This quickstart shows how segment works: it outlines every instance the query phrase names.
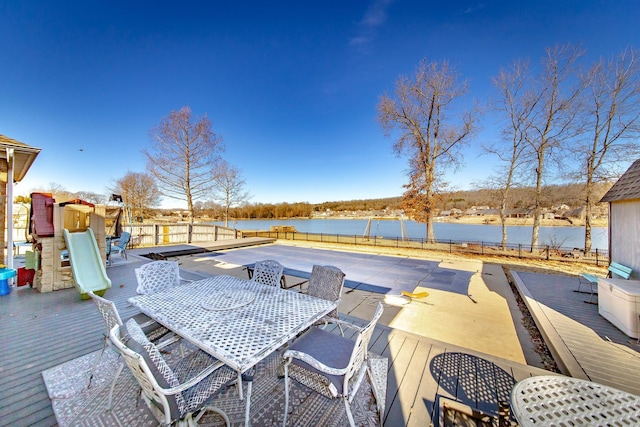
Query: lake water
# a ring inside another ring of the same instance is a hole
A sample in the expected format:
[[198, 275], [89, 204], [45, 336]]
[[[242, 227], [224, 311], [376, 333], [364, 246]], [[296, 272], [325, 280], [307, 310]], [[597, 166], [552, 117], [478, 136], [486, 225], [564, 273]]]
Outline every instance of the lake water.
[[[348, 235], [362, 236], [369, 219], [296, 219], [294, 220], [244, 220], [229, 222], [229, 226], [242, 230], [269, 230], [272, 225], [292, 225], [299, 232]], [[459, 224], [436, 222], [434, 226], [436, 239], [440, 241], [457, 241], [499, 243], [502, 238], [500, 225]], [[544, 245], [559, 246], [567, 248], [584, 248], [584, 227], [564, 227], [539, 227], [539, 244]], [[402, 237], [400, 220], [375, 220], [371, 221], [370, 235], [388, 238]], [[531, 245], [532, 226], [508, 226], [508, 244]], [[592, 232], [592, 249], [608, 249], [608, 231], [606, 227], [593, 227]], [[411, 220], [404, 220], [407, 237], [415, 239], [425, 239], [425, 225]], [[213, 222], [218, 225], [224, 225], [224, 222]]]

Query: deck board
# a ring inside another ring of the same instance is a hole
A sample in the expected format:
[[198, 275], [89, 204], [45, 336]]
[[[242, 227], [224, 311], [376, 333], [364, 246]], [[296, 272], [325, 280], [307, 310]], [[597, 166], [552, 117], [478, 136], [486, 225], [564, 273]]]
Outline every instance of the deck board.
[[[401, 416], [406, 425], [413, 415], [418, 392], [426, 367], [425, 362], [428, 358], [432, 346], [422, 341], [417, 342], [410, 359], [402, 382], [398, 390], [397, 396], [394, 405], [389, 408], [390, 414], [394, 419]], [[425, 409], [422, 414], [423, 420], [429, 417]], [[423, 402], [419, 402], [417, 406], [424, 408]], [[396, 412], [400, 412], [397, 416], [390, 411]]]
[[[396, 390], [393, 399], [387, 400], [387, 417], [397, 422], [402, 421], [401, 425], [405, 425], [410, 411], [403, 405], [402, 398], [408, 399], [408, 393], [406, 389], [406, 382], [412, 374], [410, 367], [413, 356], [418, 345], [418, 340], [406, 337], [394, 360], [392, 369], [395, 375], [388, 376], [388, 389]], [[414, 396], [410, 396], [412, 401]]]
[[[0, 356], [0, 426], [54, 426], [56, 422], [42, 378], [41, 371], [101, 348], [104, 326], [96, 308], [91, 301], [81, 301], [74, 288], [42, 294], [28, 288], [14, 291], [0, 299], [0, 341], [4, 346]], [[437, 422], [439, 396], [491, 406], [491, 398], [474, 389], [481, 383], [476, 380], [481, 377], [485, 388], [497, 387], [495, 379], [493, 383], [485, 378], [489, 374], [465, 370], [467, 389], [458, 387], [458, 370], [441, 375], [437, 365], [465, 355], [471, 355], [491, 363], [508, 373], [516, 380], [532, 375], [548, 372], [532, 367], [485, 355], [379, 324], [374, 331], [369, 348], [373, 352], [389, 358], [385, 424], [389, 426], [428, 426], [432, 418]], [[123, 319], [137, 313], [137, 309], [128, 305], [127, 299], [135, 293], [134, 261], [108, 270], [114, 285], [105, 296], [115, 302]], [[345, 320], [350, 320], [362, 325], [367, 321], [344, 316]], [[494, 401], [499, 399], [498, 391], [493, 391]], [[459, 369], [451, 364], [451, 369]]]

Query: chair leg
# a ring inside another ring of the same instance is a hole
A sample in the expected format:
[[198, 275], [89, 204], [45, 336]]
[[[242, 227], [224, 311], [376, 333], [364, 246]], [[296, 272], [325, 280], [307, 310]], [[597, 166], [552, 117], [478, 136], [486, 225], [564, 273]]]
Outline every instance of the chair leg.
[[382, 426], [384, 418], [384, 408], [382, 403], [383, 401], [380, 396], [381, 390], [380, 391], [373, 375], [369, 362], [367, 362], [366, 372], [369, 379], [375, 400], [379, 415], [379, 425]]
[[348, 397], [344, 396], [343, 399], [345, 406], [346, 411], [350, 426], [353, 427], [355, 427], [355, 423], [351, 410], [349, 402]]
[[107, 406], [107, 410], [111, 410], [112, 408], [112, 399], [114, 390], [118, 379], [124, 367], [125, 363], [123, 360], [122, 360], [111, 384], [109, 393]]
[[87, 384], [87, 389], [91, 387], [92, 380], [95, 373], [97, 367], [102, 358], [107, 346], [106, 336], [104, 336], [103, 339], [103, 347], [100, 353], [95, 359], [92, 367], [90, 371], [88, 385]]
[[288, 367], [288, 363], [285, 363], [284, 368], [285, 390], [285, 404], [283, 422], [283, 427], [287, 426], [286, 425], [287, 417], [288, 413], [289, 395], [289, 391], [290, 383], [289, 385]]
[[596, 292], [594, 292], [593, 284], [591, 284], [591, 291], [590, 296], [588, 301], [585, 300], [584, 302], [586, 303], [598, 305], [597, 301], [594, 302], [593, 299], [594, 295], [598, 296]]

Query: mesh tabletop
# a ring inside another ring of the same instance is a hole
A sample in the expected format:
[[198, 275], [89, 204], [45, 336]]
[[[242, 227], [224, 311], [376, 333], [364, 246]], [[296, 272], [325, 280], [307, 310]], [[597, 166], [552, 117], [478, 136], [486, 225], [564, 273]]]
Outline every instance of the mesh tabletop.
[[132, 297], [129, 301], [144, 313], [239, 372], [244, 372], [331, 311], [337, 307], [335, 303], [295, 292], [229, 276], [220, 275], [179, 286], [153, 294]]
[[521, 426], [640, 426], [640, 397], [606, 386], [584, 380], [561, 376], [537, 376], [525, 379], [517, 383], [512, 391], [512, 406], [514, 414]]

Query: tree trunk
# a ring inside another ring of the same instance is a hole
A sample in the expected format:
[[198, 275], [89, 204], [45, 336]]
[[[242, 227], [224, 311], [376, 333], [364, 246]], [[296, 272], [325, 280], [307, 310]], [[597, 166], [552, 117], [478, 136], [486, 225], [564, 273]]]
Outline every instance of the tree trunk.
[[544, 163], [544, 152], [540, 152], [538, 156], [538, 165], [536, 171], [536, 184], [535, 199], [534, 218], [532, 231], [531, 252], [533, 252], [539, 246], [539, 230], [541, 218], [542, 205], [541, 201], [542, 197], [543, 173]]
[[592, 241], [592, 227], [591, 223], [592, 217], [592, 210], [593, 198], [592, 194], [593, 188], [593, 182], [592, 175], [590, 172], [587, 177], [586, 189], [585, 220], [585, 241], [584, 245], [585, 255], [591, 251]]
[[507, 237], [506, 215], [506, 195], [501, 202], [500, 213], [500, 217], [502, 233], [501, 249], [506, 250], [507, 241], [508, 235]]
[[187, 199], [188, 219], [190, 224], [194, 224], [194, 210], [192, 197], [190, 193], [191, 192], [187, 192]]
[[433, 213], [430, 211], [427, 218], [426, 224], [427, 238], [427, 242], [431, 243], [435, 243], [435, 235], [433, 221]]

